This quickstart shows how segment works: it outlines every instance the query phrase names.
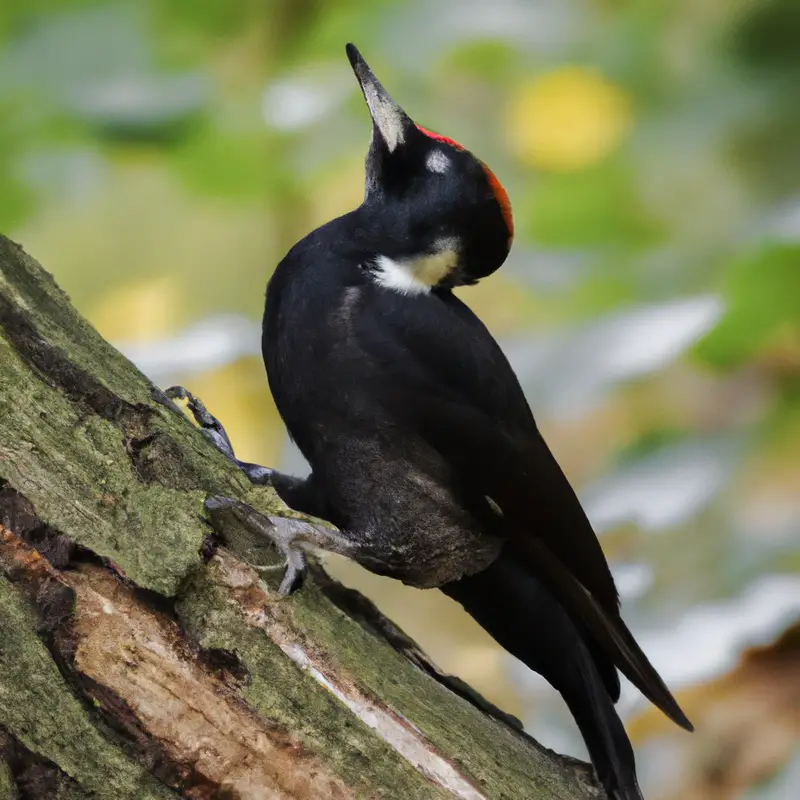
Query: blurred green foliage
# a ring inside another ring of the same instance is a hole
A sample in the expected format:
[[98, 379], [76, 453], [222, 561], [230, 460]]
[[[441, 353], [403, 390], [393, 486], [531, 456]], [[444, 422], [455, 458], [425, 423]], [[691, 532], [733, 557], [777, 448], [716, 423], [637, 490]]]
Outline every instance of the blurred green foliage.
[[[50, 270], [102, 332], [115, 341], [145, 343], [175, 337], [185, 326], [224, 311], [259, 319], [265, 280], [290, 245], [311, 229], [360, 202], [369, 121], [344, 55], [344, 42], [354, 41], [390, 91], [420, 124], [454, 137], [489, 163], [510, 192], [518, 235], [509, 263], [498, 275], [462, 295], [510, 343], [534, 409], [568, 472], [583, 487], [621, 479], [625, 469], [689, 469], [697, 451], [708, 459], [709, 496], [673, 516], [667, 534], [645, 535], [647, 515], [627, 514], [638, 535], [614, 534], [605, 541], [611, 556], [655, 565], [655, 580], [640, 604], [628, 604], [633, 621], [651, 625], [655, 606], [684, 613], [694, 599], [730, 595], [768, 572], [797, 572], [798, 559], [786, 536], [800, 526], [800, 193], [800, 4], [792, 0], [719, 0], [664, 2], [649, 0], [372, 0], [194, 0], [5, 0], [0, 6], [0, 230], [19, 240]], [[227, 424], [242, 458], [275, 461], [283, 452], [283, 436], [257, 358], [247, 357], [199, 375], [177, 371]], [[429, 644], [446, 666], [460, 671], [513, 711], [526, 710], [525, 698], [479, 666], [490, 645], [456, 629], [449, 610], [413, 612], [398, 588], [354, 576]], [[680, 300], [709, 297], [722, 311], [705, 325], [690, 320]], [[585, 404], [565, 420], [559, 415], [566, 395]], [[644, 311], [674, 300], [676, 313]], [[665, 501], [667, 478], [650, 504]]]
[[728, 304], [728, 311], [724, 319], [699, 347], [698, 354], [719, 368], [741, 367], [774, 345], [780, 345], [778, 338], [784, 333], [789, 337], [796, 333], [800, 314], [800, 246], [796, 245], [763, 245], [754, 251], [731, 259], [725, 266], [723, 288]]

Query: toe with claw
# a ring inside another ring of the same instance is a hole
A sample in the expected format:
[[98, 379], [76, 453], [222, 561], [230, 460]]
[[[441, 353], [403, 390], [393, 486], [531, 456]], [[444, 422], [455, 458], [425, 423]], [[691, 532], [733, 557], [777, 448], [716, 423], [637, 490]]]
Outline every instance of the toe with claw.
[[245, 473], [252, 483], [259, 485], [271, 485], [273, 472], [271, 468], [238, 460], [235, 455], [234, 450], [224, 426], [207, 409], [200, 399], [181, 386], [173, 386], [166, 390], [166, 395], [171, 399], [186, 400], [188, 408], [205, 438], [213, 444], [215, 448], [233, 462]]
[[206, 408], [200, 399], [193, 395], [182, 386], [173, 386], [166, 390], [167, 396], [171, 399], [185, 400], [190, 411], [204, 436], [221, 452], [232, 461], [236, 462], [234, 451], [227, 433], [221, 423]]
[[286, 569], [278, 591], [280, 596], [287, 596], [297, 590], [302, 584], [306, 569], [306, 561], [304, 553], [300, 546], [302, 539], [299, 535], [295, 525], [282, 523], [293, 523], [297, 521], [279, 518], [275, 521], [243, 503], [234, 499], [220, 496], [210, 496], [204, 503], [214, 526], [224, 537], [225, 518], [229, 513], [240, 523], [272, 542], [276, 549], [286, 560]]

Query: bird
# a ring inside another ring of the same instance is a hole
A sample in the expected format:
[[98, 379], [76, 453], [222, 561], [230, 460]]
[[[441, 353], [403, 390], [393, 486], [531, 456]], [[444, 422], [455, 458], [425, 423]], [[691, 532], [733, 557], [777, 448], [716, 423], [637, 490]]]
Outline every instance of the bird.
[[268, 283], [263, 320], [262, 349], [270, 391], [289, 434], [312, 467], [309, 477], [297, 478], [267, 467], [238, 461], [223, 426], [189, 395], [195, 416], [212, 441], [257, 484], [270, 484], [289, 507], [331, 522], [335, 529], [307, 526], [280, 542], [291, 563], [281, 590], [293, 590], [305, 564], [297, 554], [310, 546], [348, 556], [369, 570], [420, 588], [436, 588], [460, 604], [503, 648], [543, 677], [562, 695], [582, 735], [598, 780], [612, 800], [642, 800], [632, 747], [614, 704], [620, 697], [620, 672], [677, 725], [692, 731], [692, 725], [622, 619], [617, 589], [600, 543], [574, 491], [544, 439], [510, 363], [485, 325], [452, 290], [487, 279], [505, 263], [515, 234], [510, 198], [491, 169], [458, 142], [416, 124], [387, 92], [352, 43], [345, 48], [371, 117], [363, 204], [305, 235], [282, 259]]

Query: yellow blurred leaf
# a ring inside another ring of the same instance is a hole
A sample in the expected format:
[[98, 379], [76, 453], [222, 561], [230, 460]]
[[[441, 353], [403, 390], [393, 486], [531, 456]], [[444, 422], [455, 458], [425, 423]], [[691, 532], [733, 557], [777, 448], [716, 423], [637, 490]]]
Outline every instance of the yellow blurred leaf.
[[163, 275], [116, 288], [108, 292], [88, 311], [87, 316], [104, 337], [113, 341], [144, 341], [158, 339], [173, 333], [180, 322], [181, 294], [176, 278], [172, 275]]
[[566, 172], [585, 168], [601, 160], [618, 146], [630, 127], [631, 118], [629, 98], [623, 90], [596, 73], [582, 67], [568, 66], [545, 74], [521, 84], [512, 98], [506, 127], [513, 152], [524, 162], [541, 169]]
[[346, 211], [358, 207], [364, 199], [364, 159], [361, 153], [335, 165], [323, 175], [315, 175], [313, 187], [309, 187], [308, 195], [310, 223], [314, 226], [321, 225], [339, 216]]
[[467, 288], [457, 290], [456, 294], [479, 316], [495, 335], [509, 334], [516, 331], [530, 319], [535, 307], [533, 295], [517, 282], [503, 275], [501, 271], [489, 279]]
[[141, 156], [129, 156], [111, 165], [108, 179], [82, 203], [47, 203], [15, 234], [42, 263], [53, 264], [54, 276], [68, 292], [79, 310], [90, 317], [107, 338], [126, 338], [141, 325], [134, 320], [115, 320], [116, 311], [141, 306], [141, 302], [124, 298], [131, 288], [152, 286], [157, 295], [161, 277], [174, 281], [176, 323], [180, 327], [212, 311], [239, 311], [255, 316], [263, 309], [263, 286], [272, 268], [283, 254], [274, 218], [259, 198], [235, 202], [217, 197], [191, 194], [178, 180], [165, 159], [147, 161]]

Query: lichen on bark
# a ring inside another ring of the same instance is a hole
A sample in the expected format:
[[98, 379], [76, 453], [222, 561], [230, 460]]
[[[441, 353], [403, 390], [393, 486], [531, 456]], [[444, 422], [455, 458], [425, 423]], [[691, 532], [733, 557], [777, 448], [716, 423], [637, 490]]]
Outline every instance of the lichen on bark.
[[[0, 617], [0, 797], [12, 798], [25, 786], [26, 797], [163, 798], [381, 797], [392, 798], [599, 798], [586, 765], [557, 756], [468, 700], [470, 693], [446, 681], [407, 637], [314, 566], [306, 587], [289, 599], [276, 598], [276, 575], [260, 575], [247, 563], [276, 563], [277, 557], [265, 543], [234, 535], [220, 544], [202, 506], [208, 493], [235, 497], [267, 515], [293, 516], [269, 489], [251, 487], [240, 472], [211, 447], [181, 412], [77, 313], [49, 275], [16, 245], [0, 236]], [[25, 774], [38, 776], [50, 790], [25, 785]]]

